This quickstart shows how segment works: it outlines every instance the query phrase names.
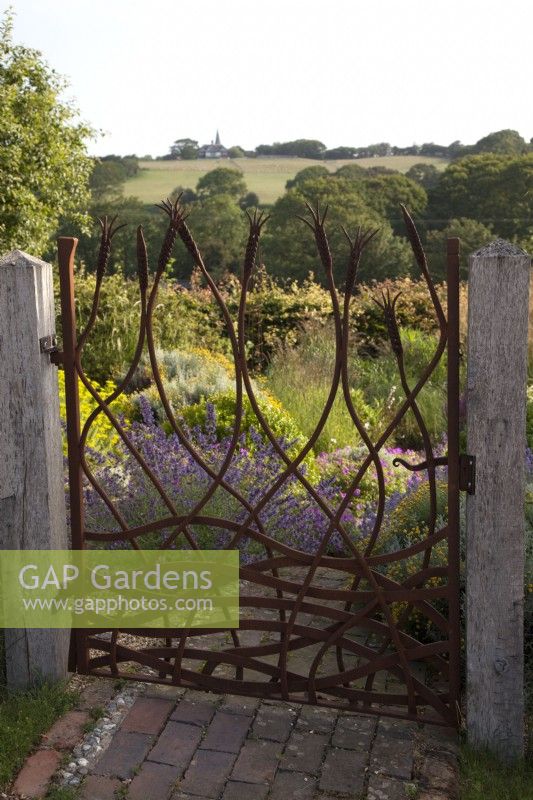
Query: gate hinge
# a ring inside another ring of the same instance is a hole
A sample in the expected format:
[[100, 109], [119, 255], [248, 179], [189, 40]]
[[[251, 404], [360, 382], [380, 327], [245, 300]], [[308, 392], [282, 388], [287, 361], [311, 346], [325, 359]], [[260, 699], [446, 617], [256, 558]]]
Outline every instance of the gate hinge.
[[459, 459], [459, 489], [466, 492], [471, 495], [475, 494], [476, 464], [476, 457], [468, 454], [460, 454]]
[[40, 351], [41, 353], [49, 355], [50, 361], [54, 365], [58, 366], [63, 363], [63, 353], [59, 349], [57, 345], [57, 339], [55, 335], [48, 335], [39, 339]]

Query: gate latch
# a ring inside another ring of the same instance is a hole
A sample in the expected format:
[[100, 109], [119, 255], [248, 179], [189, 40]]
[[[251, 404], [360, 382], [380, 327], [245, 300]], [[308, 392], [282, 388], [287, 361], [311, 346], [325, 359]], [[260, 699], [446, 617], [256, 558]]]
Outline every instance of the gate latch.
[[468, 454], [460, 454], [459, 459], [459, 489], [466, 492], [471, 495], [475, 494], [476, 462], [476, 457]]
[[55, 334], [46, 336], [39, 339], [40, 351], [41, 353], [49, 355], [51, 364], [58, 366], [62, 363], [62, 353], [59, 349], [57, 343], [57, 338]]

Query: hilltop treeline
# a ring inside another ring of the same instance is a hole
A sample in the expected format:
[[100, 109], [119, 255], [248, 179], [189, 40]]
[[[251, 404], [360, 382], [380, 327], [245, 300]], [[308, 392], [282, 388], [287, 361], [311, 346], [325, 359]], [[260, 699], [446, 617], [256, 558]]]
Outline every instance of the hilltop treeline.
[[341, 146], [328, 150], [323, 143], [317, 140], [303, 139], [282, 143], [275, 143], [271, 145], [259, 145], [255, 150], [256, 154], [262, 156], [287, 156], [326, 159], [353, 159], [398, 155], [436, 157], [451, 159], [488, 152], [519, 155], [530, 151], [533, 146], [531, 140], [528, 144], [517, 131], [507, 129], [486, 135], [473, 145], [463, 145], [458, 139], [447, 146], [431, 142], [420, 145], [416, 144], [406, 147], [398, 147], [386, 142], [377, 143], [362, 147]]
[[[303, 281], [310, 272], [315, 272], [318, 280], [324, 282], [312, 237], [298, 217], [305, 213], [305, 203], [329, 205], [328, 233], [335, 258], [335, 277], [339, 286], [343, 283], [348, 247], [341, 227], [353, 234], [359, 226], [379, 229], [360, 266], [361, 281], [381, 280], [417, 274], [405, 233], [398, 203], [405, 203], [415, 218], [429, 256], [432, 273], [438, 280], [445, 276], [445, 238], [458, 235], [467, 254], [497, 237], [505, 238], [531, 251], [533, 242], [533, 152], [517, 153], [479, 152], [454, 159], [441, 172], [433, 164], [417, 163], [405, 174], [383, 167], [363, 168], [356, 163], [346, 164], [332, 173], [322, 164], [308, 166], [287, 182], [285, 192], [271, 207], [261, 203], [261, 198], [249, 191], [242, 173], [234, 169], [221, 166], [202, 176], [195, 187], [175, 187], [173, 197], [180, 193], [189, 213], [189, 224], [199, 243], [210, 271], [216, 279], [222, 279], [226, 273], [240, 273], [247, 232], [246, 208], [257, 206], [267, 209], [271, 216], [262, 239], [259, 258], [269, 274], [284, 279]], [[165, 226], [165, 217], [133, 198], [121, 195], [123, 184], [116, 184], [106, 192], [101, 182], [93, 190], [92, 215], [116, 214], [129, 226], [119, 231], [114, 241], [113, 270], [132, 276], [136, 268], [135, 225], [143, 224], [152, 262], [156, 261]], [[169, 274], [185, 282], [189, 282], [193, 266], [188, 252], [178, 242]], [[92, 235], [81, 239], [78, 254], [90, 270], [96, 262], [99, 231], [96, 227]]]
[[[515, 130], [505, 129], [487, 135], [474, 144], [465, 146], [458, 139], [447, 145], [430, 142], [402, 147], [383, 142], [362, 146], [343, 145], [328, 149], [324, 143], [318, 140], [305, 138], [284, 142], [276, 142], [272, 144], [260, 144], [253, 150], [245, 150], [239, 146], [229, 148], [228, 153], [230, 158], [267, 156], [307, 158], [321, 160], [353, 159], [401, 155], [410, 156], [438, 157], [450, 160], [460, 157], [489, 152], [519, 155], [532, 150], [532, 141], [528, 142]], [[187, 138], [175, 140], [167, 155], [157, 157], [161, 159], [197, 159], [199, 150], [198, 141]]]

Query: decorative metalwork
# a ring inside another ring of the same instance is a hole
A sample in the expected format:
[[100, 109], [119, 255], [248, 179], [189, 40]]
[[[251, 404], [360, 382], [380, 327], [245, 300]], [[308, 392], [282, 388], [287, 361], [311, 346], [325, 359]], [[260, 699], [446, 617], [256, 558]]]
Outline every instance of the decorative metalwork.
[[[250, 541], [263, 553], [241, 567], [241, 627], [228, 632], [227, 640], [212, 631], [167, 630], [94, 632], [78, 631], [73, 634], [73, 659], [80, 672], [177, 684], [203, 689], [335, 706], [441, 724], [456, 725], [459, 690], [458, 519], [459, 466], [458, 424], [458, 240], [448, 241], [448, 320], [433, 284], [416, 228], [406, 209], [402, 207], [409, 242], [432, 301], [439, 332], [437, 348], [414, 386], [409, 385], [396, 313], [399, 297], [385, 294], [376, 301], [382, 309], [404, 396], [395, 416], [375, 442], [370, 438], [351, 397], [348, 362], [350, 307], [361, 256], [376, 232], [359, 230], [353, 239], [345, 232], [349, 245], [345, 292], [340, 295], [333, 280], [333, 261], [325, 225], [327, 210], [311, 209], [303, 220], [313, 233], [331, 299], [335, 338], [335, 354], [329, 393], [315, 430], [297, 454], [290, 455], [267, 423], [245, 357], [245, 310], [261, 232], [268, 218], [261, 213], [248, 214], [249, 232], [241, 277], [241, 293], [236, 325], [186, 223], [187, 214], [178, 201], [161, 203], [168, 225], [155, 270], [151, 277], [142, 227], [137, 230], [140, 322], [135, 356], [124, 378], [110, 396], [103, 397], [85, 374], [82, 364], [83, 350], [97, 320], [101, 287], [117, 227], [116, 220], [103, 220], [93, 305], [86, 327], [77, 337], [74, 304], [74, 238], [59, 239], [63, 338], [62, 364], [65, 370], [72, 540], [74, 548], [121, 542], [136, 548], [146, 533], [164, 531], [161, 546], [197, 547], [195, 528], [199, 525], [226, 532], [229, 549]], [[178, 236], [203, 275], [224, 319], [234, 359], [236, 410], [229, 446], [223, 461], [214, 468], [195, 445], [170, 404], [156, 353], [153, 320], [160, 282]], [[182, 514], [113, 410], [111, 403], [129, 387], [145, 348], [168, 425], [184, 449], [209, 478], [209, 486], [192, 509]], [[380, 453], [406, 414], [413, 413], [423, 442], [423, 462], [414, 465], [397, 457], [395, 467], [426, 473], [429, 491], [427, 534], [422, 540], [385, 553], [376, 548], [386, 519], [385, 479]], [[87, 460], [87, 437], [93, 423], [103, 413], [117, 432], [125, 450], [133, 457], [167, 508], [164, 516], [131, 528]], [[323, 430], [338, 392], [342, 393], [349, 415], [367, 453], [336, 506], [324, 498], [306, 473], [304, 462]], [[312, 553], [291, 546], [264, 529], [261, 513], [289, 481], [327, 518], [327, 530]], [[258, 487], [252, 501], [228, 481], [229, 470], [239, 446], [245, 396], [249, 400], [263, 437], [269, 442], [282, 467], [271, 485]], [[448, 456], [436, 456], [417, 399], [448, 347]], [[369, 470], [375, 471], [379, 491], [373, 526], [363, 543], [355, 541], [343, 520]], [[85, 528], [83, 486], [88, 480], [117, 523], [113, 530], [95, 532]], [[211, 516], [205, 509], [217, 490], [224, 490], [243, 511], [238, 520]], [[414, 611], [430, 620], [438, 634], [435, 641], [422, 642], [406, 630], [406, 622]], [[437, 470], [447, 466], [448, 523], [437, 527]], [[419, 554], [422, 568], [402, 582], [391, 578], [388, 567]], [[95, 400], [95, 410], [80, 428], [78, 379]], [[432, 549], [440, 542], [448, 543], [447, 566], [432, 565]], [[343, 543], [344, 555], [331, 553], [333, 536]]]

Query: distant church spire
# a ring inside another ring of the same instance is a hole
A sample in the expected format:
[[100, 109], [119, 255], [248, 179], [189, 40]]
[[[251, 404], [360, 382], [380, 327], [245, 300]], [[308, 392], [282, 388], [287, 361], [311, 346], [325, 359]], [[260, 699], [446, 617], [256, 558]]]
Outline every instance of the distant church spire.
[[215, 143], [216, 145], [220, 145], [221, 144], [219, 132], [217, 129]]

